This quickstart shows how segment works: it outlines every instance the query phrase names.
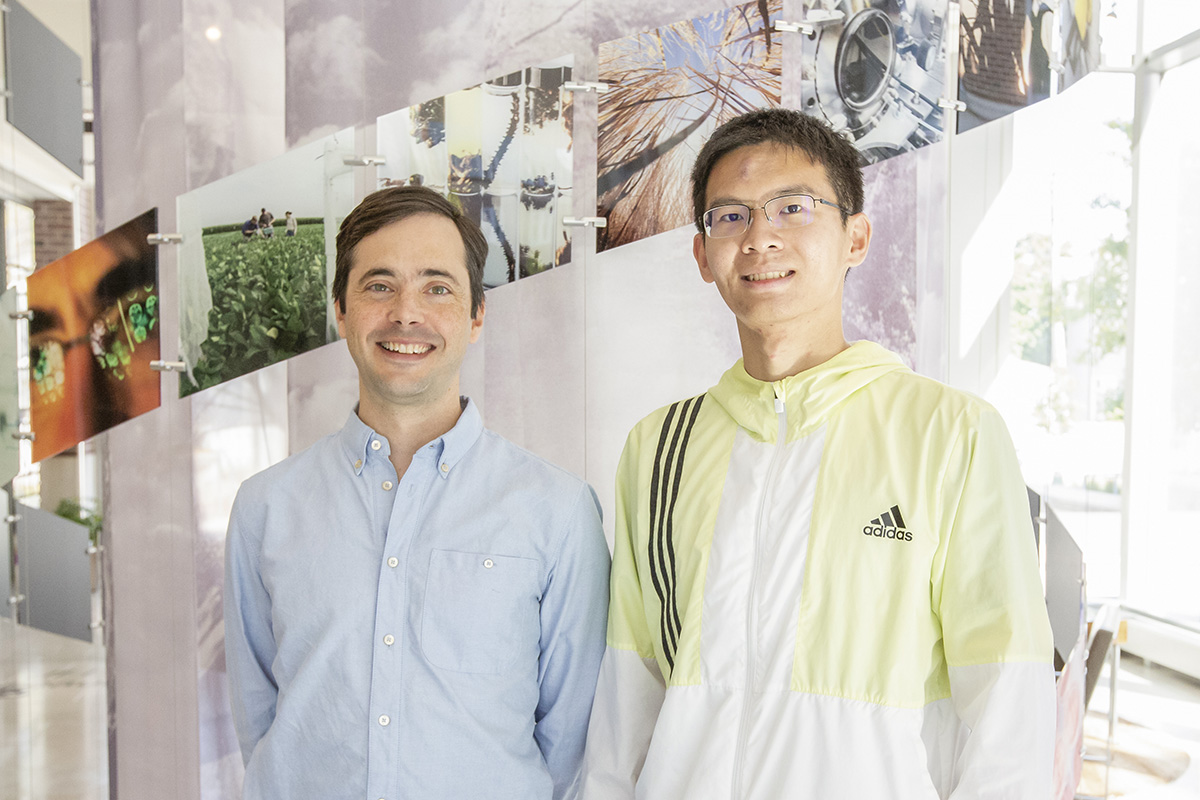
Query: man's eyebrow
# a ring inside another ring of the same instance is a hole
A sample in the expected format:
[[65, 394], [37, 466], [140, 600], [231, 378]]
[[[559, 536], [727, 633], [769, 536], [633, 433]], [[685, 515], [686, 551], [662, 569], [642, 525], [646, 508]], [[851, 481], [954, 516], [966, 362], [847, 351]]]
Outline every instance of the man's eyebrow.
[[[379, 277], [396, 278], [396, 273], [392, 268], [385, 266], [380, 266], [369, 269], [360, 276], [357, 282], [360, 285], [372, 279]], [[456, 285], [460, 285], [458, 279], [451, 273], [440, 268], [428, 267], [423, 269], [418, 273], [420, 277], [444, 279]]]
[[[821, 196], [817, 190], [807, 184], [795, 184], [779, 188], [773, 191], [768, 199], [795, 194], [803, 194], [815, 197]], [[753, 201], [727, 196], [713, 198], [708, 205], [709, 209], [724, 205], [739, 205], [754, 206]]]
[[433, 278], [443, 278], [456, 285], [460, 284], [458, 280], [451, 272], [438, 268], [424, 268], [420, 274], [422, 277]]

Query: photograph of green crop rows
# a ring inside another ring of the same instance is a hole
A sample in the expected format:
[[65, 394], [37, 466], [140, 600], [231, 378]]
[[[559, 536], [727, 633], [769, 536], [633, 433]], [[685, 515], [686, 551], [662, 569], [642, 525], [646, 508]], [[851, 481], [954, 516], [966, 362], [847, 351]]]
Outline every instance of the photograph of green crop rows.
[[181, 397], [326, 344], [326, 276], [324, 226], [321, 218], [299, 218], [295, 236], [286, 236], [283, 231], [269, 238], [256, 234], [245, 236], [241, 223], [203, 228], [205, 265], [212, 294], [212, 305], [208, 320], [208, 335], [202, 345], [202, 356], [192, 370], [196, 383], [181, 380]]

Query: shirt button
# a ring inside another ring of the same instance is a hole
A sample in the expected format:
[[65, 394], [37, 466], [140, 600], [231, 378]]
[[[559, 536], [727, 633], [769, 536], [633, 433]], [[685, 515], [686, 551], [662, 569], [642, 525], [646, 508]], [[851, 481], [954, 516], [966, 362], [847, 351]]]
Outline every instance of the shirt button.
[[385, 727], [390, 724], [390, 716], [386, 715], [381, 715], [378, 719], [379, 724]]
[[495, 565], [492, 559], [489, 558], [484, 560], [483, 565], [485, 568], [490, 569]]
[[398, 559], [395, 557], [388, 557], [387, 563], [389, 567], [394, 568], [398, 566]]
[[441, 472], [446, 474], [449, 470], [449, 466], [448, 464], [443, 462], [440, 466]]
[[382, 484], [383, 491], [390, 491], [393, 487], [393, 482], [389, 480], [385, 480]]
[[371, 449], [377, 451], [381, 448], [381, 442], [378, 440], [373, 440], [371, 443]]
[[388, 634], [383, 637], [383, 641], [385, 645], [390, 646], [394, 644], [394, 635]]
[[361, 459], [355, 461], [354, 465], [354, 469], [356, 470], [361, 469], [363, 463]]

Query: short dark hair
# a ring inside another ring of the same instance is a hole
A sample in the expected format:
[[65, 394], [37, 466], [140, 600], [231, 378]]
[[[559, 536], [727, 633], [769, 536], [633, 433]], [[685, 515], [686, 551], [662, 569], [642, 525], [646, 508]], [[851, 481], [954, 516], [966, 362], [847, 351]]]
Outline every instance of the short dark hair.
[[456, 226], [464, 244], [471, 299], [471, 315], [474, 319], [483, 303], [483, 272], [489, 246], [478, 224], [463, 214], [462, 210], [437, 192], [429, 188], [413, 186], [399, 186], [382, 189], [369, 195], [343, 220], [337, 236], [335, 274], [331, 290], [332, 297], [344, 314], [354, 250], [360, 241], [390, 224], [418, 214], [436, 214], [450, 219]]
[[732, 119], [717, 128], [698, 154], [692, 173], [692, 194], [695, 222], [700, 233], [704, 232], [701, 216], [705, 212], [707, 185], [711, 172], [722, 157], [739, 148], [766, 143], [773, 143], [802, 151], [815, 163], [823, 167], [836, 195], [836, 201], [844, 210], [840, 212], [843, 227], [851, 214], [862, 212], [863, 201], [862, 158], [853, 144], [820, 119], [791, 109], [769, 108], [748, 112]]

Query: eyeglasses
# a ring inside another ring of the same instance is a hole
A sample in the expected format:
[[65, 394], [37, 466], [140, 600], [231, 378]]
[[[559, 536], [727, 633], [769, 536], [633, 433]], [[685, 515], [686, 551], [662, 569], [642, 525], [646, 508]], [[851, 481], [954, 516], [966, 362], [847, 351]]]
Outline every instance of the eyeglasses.
[[854, 213], [830, 201], [804, 194], [792, 194], [773, 198], [761, 207], [752, 207], [742, 204], [721, 205], [707, 211], [700, 217], [706, 233], [710, 238], [726, 238], [740, 235], [749, 229], [752, 211], [763, 210], [769, 224], [776, 228], [786, 229], [803, 227], [813, 222], [815, 208], [818, 203], [836, 208], [848, 214]]

